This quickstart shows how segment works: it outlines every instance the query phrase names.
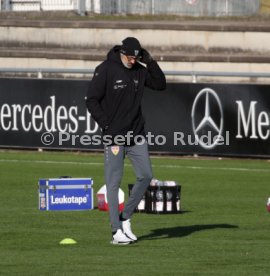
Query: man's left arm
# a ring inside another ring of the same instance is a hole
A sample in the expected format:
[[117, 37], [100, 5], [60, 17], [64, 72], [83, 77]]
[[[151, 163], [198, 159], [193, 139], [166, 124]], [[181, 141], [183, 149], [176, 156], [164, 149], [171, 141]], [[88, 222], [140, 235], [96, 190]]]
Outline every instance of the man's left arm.
[[166, 79], [164, 74], [158, 64], [152, 57], [149, 53], [149, 52], [144, 49], [142, 49], [142, 57], [141, 62], [146, 64], [147, 69], [147, 73], [146, 77], [145, 86], [146, 86], [155, 90], [165, 90], [166, 86]]

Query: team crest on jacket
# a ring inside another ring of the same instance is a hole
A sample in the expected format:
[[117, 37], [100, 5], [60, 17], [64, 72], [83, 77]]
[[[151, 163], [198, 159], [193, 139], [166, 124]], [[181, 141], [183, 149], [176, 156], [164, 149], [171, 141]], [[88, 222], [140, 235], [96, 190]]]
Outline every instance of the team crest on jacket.
[[119, 146], [112, 146], [111, 149], [112, 153], [116, 156], [119, 152], [120, 149]]

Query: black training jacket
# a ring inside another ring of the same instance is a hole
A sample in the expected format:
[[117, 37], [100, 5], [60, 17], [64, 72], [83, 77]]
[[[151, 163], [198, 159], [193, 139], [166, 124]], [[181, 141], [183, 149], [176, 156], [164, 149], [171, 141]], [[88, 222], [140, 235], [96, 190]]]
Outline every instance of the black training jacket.
[[151, 61], [146, 68], [137, 62], [131, 69], [126, 68], [122, 63], [120, 57], [120, 46], [116, 46], [109, 51], [106, 60], [97, 67], [94, 73], [93, 79], [90, 83], [87, 95], [86, 103], [88, 110], [99, 125], [104, 130], [104, 134], [114, 137], [117, 135], [126, 135], [128, 131], [132, 131], [134, 136], [144, 134], [144, 119], [141, 110], [141, 102], [145, 85], [146, 86], [155, 90], [164, 90], [166, 87], [166, 81], [164, 75], [156, 61]]

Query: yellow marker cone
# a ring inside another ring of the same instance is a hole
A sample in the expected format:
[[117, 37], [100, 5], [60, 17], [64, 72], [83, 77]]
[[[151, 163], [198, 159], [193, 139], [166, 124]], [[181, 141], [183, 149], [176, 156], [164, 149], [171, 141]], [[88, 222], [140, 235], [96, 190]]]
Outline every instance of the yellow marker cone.
[[65, 245], [72, 244], [74, 244], [78, 243], [74, 240], [70, 238], [67, 238], [63, 239], [61, 242], [60, 240], [60, 244]]

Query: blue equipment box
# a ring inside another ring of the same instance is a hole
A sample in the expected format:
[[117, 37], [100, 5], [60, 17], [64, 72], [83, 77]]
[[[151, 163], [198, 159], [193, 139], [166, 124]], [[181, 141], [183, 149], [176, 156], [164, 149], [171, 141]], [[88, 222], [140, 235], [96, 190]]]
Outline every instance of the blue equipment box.
[[44, 211], [49, 210], [55, 211], [62, 210], [70, 210], [68, 211], [77, 210], [89, 210], [94, 209], [93, 196], [93, 187], [92, 189], [93, 181], [91, 178], [54, 178], [50, 179], [39, 179], [39, 209]]

